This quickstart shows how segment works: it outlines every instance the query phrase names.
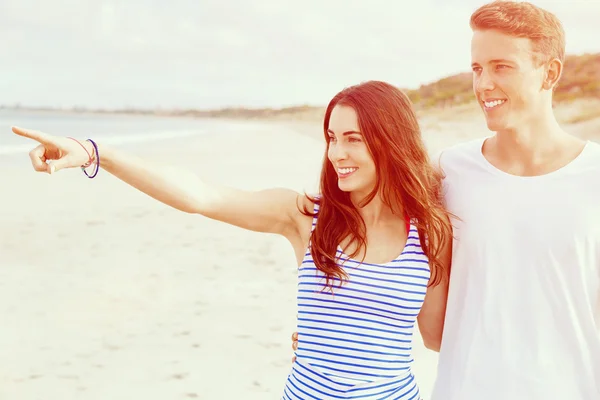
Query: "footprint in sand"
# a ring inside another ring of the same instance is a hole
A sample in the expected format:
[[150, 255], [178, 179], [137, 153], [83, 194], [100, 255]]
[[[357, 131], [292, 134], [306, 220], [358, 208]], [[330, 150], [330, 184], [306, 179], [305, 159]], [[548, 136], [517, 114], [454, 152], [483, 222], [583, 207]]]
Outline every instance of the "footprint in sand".
[[189, 373], [177, 373], [179, 374], [174, 374], [169, 377], [169, 380], [181, 380], [186, 379], [189, 375]]
[[238, 334], [240, 335], [236, 335], [235, 338], [240, 339], [251, 339], [252, 337], [251, 335], [243, 334]]
[[74, 375], [59, 375], [57, 376], [59, 379], [70, 380], [79, 380], [80, 378], [78, 376]]
[[276, 265], [277, 262], [273, 259], [272, 258], [268, 258], [264, 260], [263, 261], [263, 265], [269, 266], [273, 266]]
[[259, 345], [264, 348], [268, 349], [275, 348], [280, 348], [281, 346], [282, 345], [278, 343], [274, 343], [268, 342], [270, 343], [260, 343]]
[[27, 227], [23, 227], [19, 232], [20, 235], [26, 236], [30, 234], [34, 231], [32, 228], [25, 226]]
[[98, 220], [89, 220], [85, 222], [86, 227], [87, 226], [97, 226], [104, 225], [105, 223], [104, 221]]
[[150, 213], [146, 211], [142, 211], [144, 212], [137, 212], [130, 215], [130, 217], [136, 219], [140, 219], [145, 217]]

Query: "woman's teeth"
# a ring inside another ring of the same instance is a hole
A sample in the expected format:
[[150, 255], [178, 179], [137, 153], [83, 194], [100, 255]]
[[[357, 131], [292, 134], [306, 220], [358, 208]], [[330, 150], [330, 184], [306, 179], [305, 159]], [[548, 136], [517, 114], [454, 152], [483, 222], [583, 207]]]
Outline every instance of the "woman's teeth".
[[353, 172], [359, 168], [338, 168], [338, 173], [341, 175], [347, 175]]

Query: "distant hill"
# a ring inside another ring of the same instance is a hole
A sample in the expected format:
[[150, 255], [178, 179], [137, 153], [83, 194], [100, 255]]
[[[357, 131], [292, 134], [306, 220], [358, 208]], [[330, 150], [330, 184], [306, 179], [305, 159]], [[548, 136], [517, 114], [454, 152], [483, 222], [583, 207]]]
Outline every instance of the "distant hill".
[[[600, 99], [600, 53], [595, 54], [571, 55], [566, 57], [563, 74], [555, 93], [555, 99], [558, 103], [573, 100], [592, 98]], [[472, 85], [472, 72], [465, 72], [440, 79], [432, 83], [422, 85], [417, 89], [403, 89], [417, 108], [423, 111], [468, 103], [474, 100]], [[292, 117], [308, 119], [315, 118], [319, 119], [323, 116], [324, 106], [308, 106], [287, 107], [279, 109], [268, 108], [258, 109], [236, 108], [229, 108], [217, 110], [182, 110], [175, 113], [179, 115], [202, 117], [257, 118], [287, 118]]]
[[[566, 57], [563, 75], [556, 90], [555, 97], [556, 103], [565, 103], [574, 100], [583, 100], [592, 99], [595, 100], [577, 115], [569, 117], [569, 121], [586, 120], [600, 117], [600, 111], [597, 106], [600, 95], [600, 53], [595, 54], [571, 55]], [[190, 109], [158, 110], [146, 109], [120, 109], [116, 110], [77, 108], [62, 111], [81, 113], [85, 112], [100, 113], [198, 117], [203, 118], [264, 119], [321, 120], [326, 106], [299, 105], [298, 106], [278, 108], [256, 108], [232, 107], [212, 110]], [[472, 87], [472, 72], [466, 72], [444, 78], [432, 83], [422, 85], [417, 89], [404, 89], [415, 105], [419, 113], [435, 113], [451, 106], [456, 111], [456, 106], [474, 102]], [[22, 108], [18, 106], [0, 106], [0, 108]], [[57, 111], [51, 108], [35, 108], [39, 110]], [[22, 107], [26, 109], [34, 109], [29, 107]]]
[[[568, 55], [565, 61], [563, 74], [556, 90], [554, 98], [557, 103], [593, 98], [600, 99], [600, 53], [594, 54]], [[443, 107], [454, 106], [472, 102], [474, 98], [472, 86], [472, 72], [465, 72], [440, 79], [432, 83], [422, 85], [417, 89], [403, 89], [417, 108], [423, 111]], [[250, 118], [304, 116], [322, 116], [324, 107], [310, 106], [299, 106], [276, 109], [256, 109], [234, 108], [215, 110], [190, 110], [182, 111], [182, 114], [199, 116], [220, 117], [241, 117]]]
[[[555, 93], [555, 101], [560, 102], [584, 98], [600, 98], [600, 53], [595, 54], [571, 55], [566, 57], [563, 74]], [[421, 108], [426, 108], [462, 104], [473, 100], [472, 79], [472, 72], [467, 72], [450, 76], [429, 84], [422, 85], [417, 89], [406, 91], [413, 103]]]

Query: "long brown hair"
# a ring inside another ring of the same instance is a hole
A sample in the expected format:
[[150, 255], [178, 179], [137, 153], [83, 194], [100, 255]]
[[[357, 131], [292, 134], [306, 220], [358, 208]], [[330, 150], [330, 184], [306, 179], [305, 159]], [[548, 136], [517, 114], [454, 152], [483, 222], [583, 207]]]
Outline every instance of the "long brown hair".
[[[452, 230], [447, 212], [442, 205], [441, 194], [441, 172], [431, 165], [422, 139], [418, 121], [409, 98], [399, 89], [385, 82], [371, 81], [343, 89], [329, 102], [324, 119], [324, 134], [327, 141], [330, 116], [336, 105], [350, 106], [357, 112], [359, 127], [376, 166], [376, 186], [359, 207], [367, 204], [379, 193], [383, 202], [396, 214], [408, 216], [417, 227], [422, 249], [429, 260], [431, 271], [430, 285], [437, 285], [448, 273], [439, 258], [444, 239], [452, 236]], [[316, 267], [326, 275], [326, 287], [332, 287], [332, 283], [336, 278], [343, 282], [347, 277], [339, 262], [336, 252], [339, 244], [346, 238], [356, 245], [356, 251], [348, 256], [354, 258], [366, 245], [366, 226], [357, 209], [350, 200], [350, 194], [339, 189], [336, 171], [328, 158], [326, 149], [320, 180], [320, 196], [308, 198], [319, 205], [318, 222], [311, 236], [311, 253]], [[304, 209], [306, 215], [312, 215], [311, 211]]]

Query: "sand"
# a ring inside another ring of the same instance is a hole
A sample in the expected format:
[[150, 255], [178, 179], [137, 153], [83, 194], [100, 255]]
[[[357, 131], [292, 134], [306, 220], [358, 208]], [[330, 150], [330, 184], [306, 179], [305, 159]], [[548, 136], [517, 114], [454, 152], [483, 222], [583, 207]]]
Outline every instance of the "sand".
[[[292, 357], [290, 337], [295, 328], [296, 264], [291, 246], [281, 237], [255, 233], [168, 208], [103, 172], [91, 181], [78, 170], [63, 171], [52, 176], [33, 172], [26, 154], [0, 159], [2, 190], [0, 220], [0, 399], [18, 400], [243, 399], [280, 399]], [[225, 137], [214, 136], [124, 147], [158, 164], [176, 164], [224, 183], [250, 189], [280, 186], [315, 192], [323, 153], [319, 123], [285, 123], [278, 121]], [[480, 120], [467, 123], [430, 123], [424, 134], [432, 152], [460, 141], [488, 134]], [[425, 400], [435, 377], [437, 354], [425, 349], [417, 331], [414, 344], [415, 372]]]

